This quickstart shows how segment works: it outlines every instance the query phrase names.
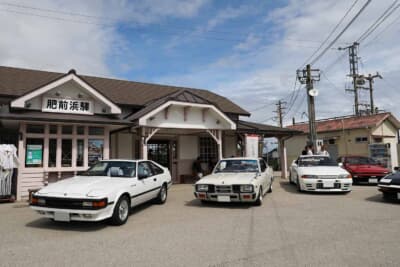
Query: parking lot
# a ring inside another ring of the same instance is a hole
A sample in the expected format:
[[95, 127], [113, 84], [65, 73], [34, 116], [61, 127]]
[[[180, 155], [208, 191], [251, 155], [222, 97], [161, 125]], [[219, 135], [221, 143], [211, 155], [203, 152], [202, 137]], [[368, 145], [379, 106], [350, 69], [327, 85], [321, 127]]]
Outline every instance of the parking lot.
[[171, 188], [166, 205], [154, 205], [146, 204], [134, 209], [126, 225], [118, 227], [110, 226], [103, 222], [97, 223], [57, 223], [42, 218], [29, 209], [25, 203], [0, 204], [1, 266], [183, 266], [400, 266], [400, 204], [384, 202], [375, 186], [354, 186], [353, 192], [346, 194], [301, 194], [285, 180], [276, 179], [273, 193], [267, 195], [261, 208], [246, 205], [216, 204], [203, 205], [198, 201], [193, 199], [192, 185], [176, 185]]

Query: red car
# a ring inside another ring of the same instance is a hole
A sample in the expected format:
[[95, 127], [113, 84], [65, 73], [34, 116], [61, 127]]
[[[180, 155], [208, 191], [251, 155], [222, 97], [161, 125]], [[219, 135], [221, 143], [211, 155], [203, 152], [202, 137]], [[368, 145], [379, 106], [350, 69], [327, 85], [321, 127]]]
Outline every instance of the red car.
[[375, 184], [379, 182], [380, 179], [392, 172], [390, 170], [382, 166], [377, 162], [369, 157], [359, 156], [343, 156], [338, 158], [338, 162], [343, 164], [342, 167], [348, 171], [352, 176], [354, 184], [362, 182], [373, 183]]

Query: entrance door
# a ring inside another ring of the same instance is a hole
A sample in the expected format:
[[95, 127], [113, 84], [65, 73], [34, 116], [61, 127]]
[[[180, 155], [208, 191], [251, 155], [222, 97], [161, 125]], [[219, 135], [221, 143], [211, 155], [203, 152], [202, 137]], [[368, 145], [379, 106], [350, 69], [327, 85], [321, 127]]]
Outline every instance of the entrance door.
[[169, 141], [161, 140], [153, 140], [148, 143], [147, 149], [148, 147], [148, 159], [156, 162], [165, 167], [170, 168], [170, 150], [169, 145], [170, 147]]

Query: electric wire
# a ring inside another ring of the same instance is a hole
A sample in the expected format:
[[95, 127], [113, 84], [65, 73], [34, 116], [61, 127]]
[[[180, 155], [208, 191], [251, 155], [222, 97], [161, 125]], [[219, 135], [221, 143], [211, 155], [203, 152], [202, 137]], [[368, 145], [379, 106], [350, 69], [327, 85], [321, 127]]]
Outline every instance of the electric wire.
[[343, 29], [329, 44], [318, 56], [311, 61], [310, 65], [312, 65], [314, 64], [328, 51], [336, 42], [347, 30], [356, 20], [363, 12], [366, 8], [371, 2], [373, 0], [368, 0], [361, 8], [357, 13]]
[[339, 21], [336, 25], [331, 31], [326, 38], [320, 45], [305, 61], [302, 65], [302, 67], [304, 67], [308, 61], [312, 59], [328, 41], [341, 24], [351, 11], [357, 3], [360, 0], [355, 0], [348, 10], [346, 11], [344, 15]]

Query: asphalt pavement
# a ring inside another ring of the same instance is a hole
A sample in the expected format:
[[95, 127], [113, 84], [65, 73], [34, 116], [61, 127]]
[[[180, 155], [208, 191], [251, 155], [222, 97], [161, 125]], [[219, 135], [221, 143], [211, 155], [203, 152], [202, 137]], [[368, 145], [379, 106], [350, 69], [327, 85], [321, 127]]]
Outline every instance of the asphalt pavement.
[[355, 186], [350, 194], [317, 194], [299, 193], [284, 180], [276, 179], [273, 192], [267, 194], [261, 207], [233, 204], [210, 204], [204, 205], [194, 199], [191, 185], [174, 185], [169, 192], [167, 203], [163, 205], [146, 204], [133, 209], [128, 222], [122, 226], [109, 226], [106, 222], [92, 223], [57, 223], [41, 217], [35, 213], [24, 203], [0, 204], [0, 266], [342, 266], [400, 266], [400, 204], [383, 201], [380, 193], [375, 186]]

